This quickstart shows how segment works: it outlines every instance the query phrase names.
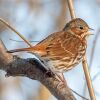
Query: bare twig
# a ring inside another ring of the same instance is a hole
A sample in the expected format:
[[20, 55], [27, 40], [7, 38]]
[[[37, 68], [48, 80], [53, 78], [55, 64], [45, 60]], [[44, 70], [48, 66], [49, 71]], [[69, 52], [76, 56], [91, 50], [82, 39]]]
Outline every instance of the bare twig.
[[[91, 100], [96, 100], [93, 88], [91, 79], [90, 74], [88, 67], [86, 56], [86, 54], [83, 58], [83, 61], [82, 62], [85, 75], [87, 83], [88, 88], [90, 95]], [[71, 18], [74, 19], [75, 18], [75, 14], [72, 0], [68, 0], [69, 10], [70, 10]]]
[[73, 4], [73, 0], [66, 0], [68, 1], [69, 11], [70, 9], [70, 14], [72, 19], [76, 18], [75, 12]]
[[87, 62], [86, 55], [85, 55], [82, 62], [83, 66], [83, 71], [84, 69], [85, 76], [87, 83], [88, 88], [90, 95], [91, 100], [96, 100], [93, 87], [92, 85], [92, 81], [90, 75], [88, 66]]
[[[75, 98], [70, 91], [70, 90], [67, 85], [66, 87], [65, 87], [61, 89], [59, 88], [57, 88], [57, 86], [59, 83], [60, 82], [53, 77], [48, 75], [48, 73], [46, 76], [46, 71], [42, 65], [37, 61], [39, 60], [33, 59], [22, 59], [7, 53], [6, 50], [6, 49], [3, 45], [1, 41], [0, 42], [0, 69], [2, 69], [6, 71], [7, 72], [6, 76], [25, 76], [30, 78], [33, 79], [40, 81], [43, 85], [47, 87], [50, 92], [59, 100], [75, 100]], [[2, 59], [6, 60], [2, 63]]]
[[31, 47], [32, 47], [32, 44], [22, 35], [16, 30], [14, 30], [16, 29], [11, 26], [10, 25], [10, 24], [6, 22], [6, 21], [1, 18], [0, 17], [0, 21], [3, 23], [8, 27], [20, 37]]
[[[16, 42], [24, 42], [26, 41], [22, 41], [13, 39], [10, 38], [9, 40]], [[32, 40], [34, 41], [28, 41], [31, 42], [39, 42], [41, 41], [36, 41]]]
[[[94, 55], [96, 47], [97, 41], [100, 35], [100, 28], [97, 32], [93, 42], [93, 45], [90, 57], [89, 68], [90, 72], [92, 67]], [[83, 93], [85, 97], [86, 94], [86, 84], [84, 84], [84, 88]], [[94, 77], [92, 80], [93, 82]]]

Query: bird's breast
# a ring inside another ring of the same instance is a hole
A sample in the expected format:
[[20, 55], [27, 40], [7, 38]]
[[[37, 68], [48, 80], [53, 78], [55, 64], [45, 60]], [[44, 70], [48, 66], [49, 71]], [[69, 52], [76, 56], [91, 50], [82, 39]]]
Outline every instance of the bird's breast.
[[70, 56], [64, 56], [60, 59], [51, 60], [53, 59], [49, 60], [49, 64], [52, 64], [50, 65], [54, 67], [52, 67], [53, 69], [54, 70], [60, 72], [64, 72], [69, 70], [73, 68], [78, 64], [80, 63], [86, 51], [86, 47], [82, 45], [80, 45], [77, 51], [74, 55]]

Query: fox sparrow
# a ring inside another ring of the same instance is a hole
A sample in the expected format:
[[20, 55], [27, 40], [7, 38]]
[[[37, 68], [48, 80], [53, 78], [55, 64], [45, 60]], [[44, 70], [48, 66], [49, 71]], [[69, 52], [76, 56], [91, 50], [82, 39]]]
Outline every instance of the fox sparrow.
[[79, 18], [77, 18], [72, 20], [68, 23], [67, 23], [63, 30], [59, 32], [54, 33], [49, 36], [45, 39], [40, 42], [36, 45], [32, 47], [26, 48], [17, 49], [8, 51], [10, 53], [23, 51], [27, 51], [32, 53], [37, 54], [46, 62], [50, 69], [54, 72], [62, 73], [71, 69], [75, 67], [82, 59], [82, 58], [84, 55], [85, 54], [87, 45], [86, 36], [90, 35], [89, 30], [90, 29], [86, 22], [83, 20]]

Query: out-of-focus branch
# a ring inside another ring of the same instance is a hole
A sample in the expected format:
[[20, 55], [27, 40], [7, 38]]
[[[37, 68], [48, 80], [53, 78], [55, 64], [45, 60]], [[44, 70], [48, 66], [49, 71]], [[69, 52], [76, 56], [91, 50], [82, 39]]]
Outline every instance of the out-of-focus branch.
[[75, 100], [75, 98], [70, 91], [70, 90], [67, 86], [63, 88], [57, 87], [59, 83], [58, 79], [57, 81], [53, 76], [50, 76], [46, 75], [46, 71], [42, 65], [40, 64], [38, 60], [34, 59], [22, 59], [7, 53], [6, 50], [6, 49], [3, 44], [1, 40], [0, 42], [0, 69], [2, 69], [6, 71], [7, 72], [6, 76], [25, 76], [30, 78], [33, 79], [40, 81], [45, 87], [47, 87], [50, 92], [59, 100]]
[[[58, 30], [62, 29], [62, 26], [64, 26], [66, 21], [67, 19], [68, 21], [68, 16], [67, 18], [68, 14], [68, 12], [67, 14], [68, 10], [67, 1], [65, 0], [60, 0], [60, 4], [61, 8], [59, 16], [56, 18], [55, 17], [56, 23], [56, 29]], [[63, 15], [63, 16], [62, 17], [62, 15]], [[54, 16], [53, 15], [53, 17], [54, 17]]]
[[51, 93], [46, 89], [48, 88], [46, 88], [42, 85], [40, 85], [39, 90], [39, 95], [38, 93], [37, 97], [38, 95], [37, 100], [51, 100]]
[[0, 39], [0, 68], [5, 65], [9, 63], [13, 60], [13, 56], [12, 55], [7, 53], [5, 54], [6, 47], [4, 46], [2, 41]]

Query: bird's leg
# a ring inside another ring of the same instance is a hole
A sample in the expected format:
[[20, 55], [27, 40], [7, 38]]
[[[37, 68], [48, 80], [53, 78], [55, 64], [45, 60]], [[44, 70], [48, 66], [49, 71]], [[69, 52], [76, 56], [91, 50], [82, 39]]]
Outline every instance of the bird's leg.
[[[62, 88], [66, 87], [66, 81], [64, 77], [63, 73], [61, 73], [61, 76], [57, 74], [56, 73], [57, 76], [60, 80], [60, 82], [57, 86], [57, 88]], [[85, 97], [81, 95], [72, 89], [70, 87], [69, 89], [78, 96], [84, 99], [85, 100], [90, 100]]]
[[64, 77], [63, 73], [57, 74], [59, 73], [54, 74], [56, 75], [56, 79], [59, 81], [59, 85], [58, 83], [57, 88], [62, 88], [66, 87], [66, 81]]

